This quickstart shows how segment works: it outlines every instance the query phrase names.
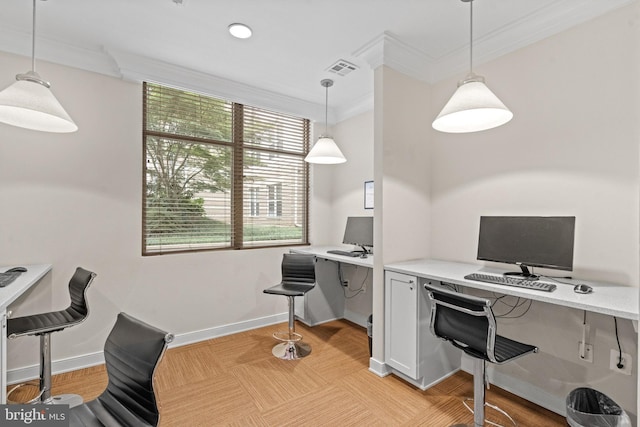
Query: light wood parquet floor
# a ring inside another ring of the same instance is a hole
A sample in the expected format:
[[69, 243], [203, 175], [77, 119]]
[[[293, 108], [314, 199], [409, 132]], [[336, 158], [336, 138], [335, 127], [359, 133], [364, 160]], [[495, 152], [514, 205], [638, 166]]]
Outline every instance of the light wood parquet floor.
[[[309, 328], [298, 322], [297, 329], [312, 347], [312, 353], [306, 358], [296, 361], [283, 361], [272, 357], [271, 349], [276, 343], [272, 337], [274, 331], [287, 329], [285, 324], [270, 326], [167, 350], [156, 373], [156, 388], [161, 408], [161, 427], [258, 426], [391, 426], [408, 427], [419, 426], [438, 427], [461, 423], [472, 423], [472, 416], [461, 403], [462, 399], [473, 395], [472, 376], [461, 371], [424, 392], [392, 375], [382, 378], [368, 371], [369, 356], [366, 330], [347, 321], [335, 321]], [[507, 411], [521, 427], [543, 427], [566, 426], [565, 418], [493, 386], [487, 393], [487, 400]], [[69, 393], [81, 394], [86, 401], [102, 393], [107, 381], [103, 365], [54, 376], [52, 394]], [[488, 410], [488, 418], [508, 426], [504, 419]], [[24, 398], [14, 393], [16, 401]]]

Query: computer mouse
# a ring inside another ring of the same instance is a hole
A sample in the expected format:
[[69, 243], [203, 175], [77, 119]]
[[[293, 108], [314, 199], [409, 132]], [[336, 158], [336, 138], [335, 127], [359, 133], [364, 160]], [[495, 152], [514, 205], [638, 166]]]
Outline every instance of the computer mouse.
[[366, 258], [369, 256], [365, 253], [362, 253], [360, 256], [360, 258]]
[[582, 294], [588, 294], [593, 292], [593, 288], [591, 286], [584, 284], [577, 284], [574, 288], [574, 292]]
[[14, 267], [7, 270], [5, 271], [8, 272], [26, 272], [27, 270], [27, 268], [19, 266], [18, 267]]

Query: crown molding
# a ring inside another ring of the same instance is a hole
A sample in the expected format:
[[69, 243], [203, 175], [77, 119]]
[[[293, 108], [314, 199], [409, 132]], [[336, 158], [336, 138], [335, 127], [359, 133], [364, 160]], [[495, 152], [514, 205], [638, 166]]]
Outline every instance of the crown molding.
[[[54, 40], [38, 37], [36, 41], [36, 61], [41, 60], [135, 82], [151, 81], [223, 98], [293, 115], [305, 117], [311, 120], [324, 122], [325, 106], [241, 83], [135, 54], [116, 50], [109, 50], [102, 47], [92, 48], [84, 47], [58, 42]], [[0, 50], [31, 58], [31, 33], [25, 33], [2, 27], [0, 31]], [[328, 122], [335, 123], [336, 117], [335, 110], [329, 107]]]
[[[525, 16], [518, 20], [495, 30], [479, 38], [474, 38], [474, 65], [490, 61], [551, 36], [606, 13], [632, 3], [637, 0], [613, 0], [588, 2], [577, 6], [565, 0], [558, 0]], [[468, 43], [440, 57], [434, 56], [404, 42], [397, 36], [389, 32], [383, 32], [353, 52], [353, 56], [366, 62], [373, 69], [384, 65], [418, 80], [432, 84], [466, 71], [469, 66], [469, 50]], [[553, 7], [553, 14], [548, 11]]]
[[352, 100], [346, 107], [334, 107], [335, 116], [334, 114], [335, 121], [331, 123], [340, 122], [363, 113], [369, 111], [373, 110], [374, 106], [374, 94], [372, 89], [372, 91], [359, 98], [360, 99]]
[[[474, 66], [488, 62], [557, 34], [602, 15], [632, 3], [637, 0], [608, 0], [604, 2], [588, 2], [577, 7], [564, 0], [559, 0], [520, 19], [497, 29], [479, 38], [474, 38]], [[431, 84], [458, 74], [463, 74], [468, 71], [469, 65], [468, 44], [437, 59], [430, 65], [431, 71]], [[548, 8], [553, 8], [553, 13], [549, 13]]]
[[[36, 42], [36, 62], [42, 60], [114, 77], [120, 77], [117, 65], [104, 49], [100, 47], [92, 48], [84, 47], [61, 42], [47, 38], [37, 37]], [[0, 51], [7, 52], [31, 58], [31, 40], [32, 34], [18, 31], [8, 28], [2, 28], [0, 31]]]
[[394, 69], [402, 73], [420, 80], [430, 82], [431, 68], [434, 58], [420, 50], [400, 40], [397, 36], [390, 32], [385, 31], [352, 53], [353, 56], [362, 60], [369, 64], [372, 69], [384, 65]]
[[[123, 79], [138, 82], [147, 81], [176, 87], [241, 103], [245, 103], [285, 113], [308, 118], [312, 120], [324, 122], [325, 107], [322, 105], [281, 94], [220, 77], [135, 54], [110, 49], [109, 54], [113, 57]], [[335, 121], [334, 112], [329, 110], [329, 121]]]

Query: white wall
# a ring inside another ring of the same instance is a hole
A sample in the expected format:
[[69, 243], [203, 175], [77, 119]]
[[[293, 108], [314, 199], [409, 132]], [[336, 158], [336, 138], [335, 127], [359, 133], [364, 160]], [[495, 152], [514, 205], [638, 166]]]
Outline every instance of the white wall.
[[429, 162], [430, 152], [428, 133], [424, 131], [424, 105], [431, 95], [429, 86], [385, 66], [375, 68], [375, 99], [374, 103], [375, 131], [374, 163], [375, 167], [375, 241], [378, 246], [374, 260], [373, 297], [374, 326], [373, 331], [373, 357], [378, 363], [384, 360], [384, 297], [384, 264], [396, 261], [429, 256], [430, 240], [430, 202], [429, 198], [430, 178]]
[[[141, 256], [142, 183], [142, 85], [38, 61], [38, 72], [52, 83], [53, 91], [79, 126], [78, 133], [57, 135], [26, 130], [0, 124], [0, 252], [0, 260], [6, 265], [21, 265], [33, 263], [52, 263], [53, 272], [14, 306], [14, 315], [62, 309], [68, 305], [67, 283], [77, 265], [98, 273], [88, 295], [91, 312], [87, 322], [54, 335], [52, 345], [54, 361], [102, 351], [105, 339], [119, 311], [124, 311], [169, 331], [186, 340], [221, 332], [220, 328], [231, 325], [231, 329], [251, 326], [252, 322], [272, 322], [287, 310], [285, 299], [263, 294], [261, 290], [280, 281], [280, 259], [286, 248], [207, 252], [146, 257]], [[8, 343], [8, 370], [38, 364], [38, 344], [36, 338], [26, 337]], [[0, 53], [0, 88], [12, 83], [13, 75], [30, 68], [29, 59]]]
[[[431, 211], [431, 253], [434, 258], [475, 262], [479, 219], [480, 215], [576, 215], [574, 277], [639, 286], [639, 183], [640, 49], [640, 6], [636, 3], [476, 68], [476, 73], [486, 76], [488, 85], [514, 113], [514, 119], [505, 126], [485, 132], [458, 135], [433, 132]], [[594, 361], [591, 365], [578, 359], [578, 346], [583, 318], [583, 312], [541, 304], [535, 304], [521, 319], [499, 321], [499, 333], [540, 346], [540, 353], [500, 367], [496, 371], [522, 378], [558, 399], [559, 405], [570, 390], [579, 386], [589, 386], [603, 391], [635, 415], [637, 394], [637, 337], [629, 321], [618, 321], [622, 348], [634, 356], [634, 376], [628, 377], [609, 371], [609, 352], [616, 347], [613, 318], [587, 313], [587, 322], [591, 324], [591, 342], [594, 346]], [[434, 117], [456, 87], [454, 79], [434, 84], [431, 108]]]
[[342, 241], [347, 216], [373, 216], [373, 210], [364, 209], [364, 182], [373, 180], [373, 111], [344, 120], [333, 127], [333, 135], [336, 142], [347, 159], [347, 162], [339, 165], [313, 166], [315, 168], [321, 167], [330, 170], [332, 185], [332, 211], [329, 219], [332, 225], [328, 240], [333, 244]]
[[[311, 243], [315, 245], [335, 245], [342, 242], [347, 216], [373, 216], [373, 210], [364, 209], [364, 182], [373, 180], [373, 112], [368, 112], [353, 117], [336, 124], [331, 130], [334, 139], [348, 161], [338, 165], [312, 165], [312, 191], [314, 195], [312, 210], [312, 230]], [[355, 290], [363, 288], [364, 292], [345, 290], [348, 297], [345, 304], [345, 318], [364, 326], [371, 311], [372, 289], [372, 273], [367, 269], [343, 265], [343, 278], [350, 281], [349, 288]]]

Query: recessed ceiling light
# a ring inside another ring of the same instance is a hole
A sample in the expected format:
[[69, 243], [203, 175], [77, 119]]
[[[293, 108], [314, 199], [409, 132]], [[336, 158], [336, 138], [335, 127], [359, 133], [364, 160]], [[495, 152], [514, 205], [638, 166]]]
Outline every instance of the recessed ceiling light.
[[251, 37], [253, 31], [247, 25], [239, 23], [232, 23], [228, 28], [231, 35], [237, 38], [244, 39]]

